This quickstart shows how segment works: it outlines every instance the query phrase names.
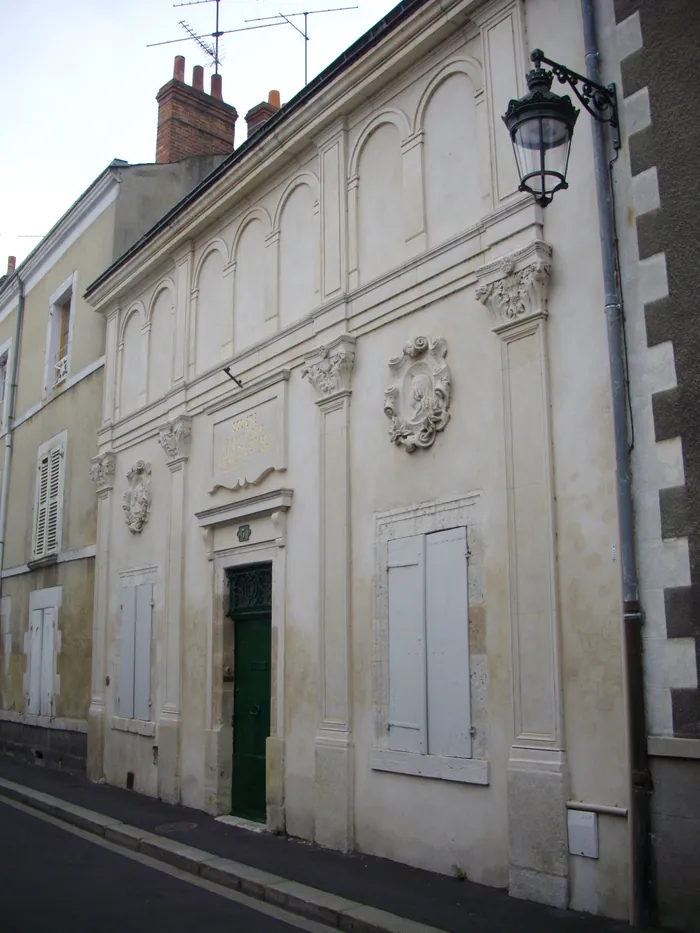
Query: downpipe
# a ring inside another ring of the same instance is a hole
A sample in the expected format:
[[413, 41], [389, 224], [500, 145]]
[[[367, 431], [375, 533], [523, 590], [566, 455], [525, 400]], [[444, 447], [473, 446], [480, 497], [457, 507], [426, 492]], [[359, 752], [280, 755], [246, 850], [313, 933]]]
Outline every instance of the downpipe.
[[6, 518], [13, 440], [15, 404], [18, 378], [20, 347], [25, 299], [24, 284], [21, 278], [17, 274], [18, 290], [18, 301], [11, 376], [10, 391], [8, 402], [8, 419], [5, 443], [2, 483], [0, 494], [0, 600], [2, 597], [2, 570], [4, 566], [4, 559]]
[[[603, 272], [616, 459], [616, 481], [623, 594], [623, 630], [631, 794], [630, 805], [631, 887], [630, 922], [637, 927], [649, 925], [651, 910], [651, 783], [647, 751], [642, 642], [643, 616], [640, 605], [634, 534], [634, 517], [628, 424], [623, 310], [617, 276], [613, 194], [607, 147], [606, 123], [593, 120], [593, 146]], [[595, 21], [594, 0], [581, 0], [585, 53], [586, 75], [595, 82], [601, 83]]]

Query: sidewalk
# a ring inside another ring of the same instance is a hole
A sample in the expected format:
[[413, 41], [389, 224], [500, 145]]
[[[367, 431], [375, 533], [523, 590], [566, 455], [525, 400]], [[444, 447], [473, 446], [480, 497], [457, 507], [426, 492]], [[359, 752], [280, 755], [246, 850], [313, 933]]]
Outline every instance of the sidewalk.
[[[131, 791], [89, 782], [83, 774], [51, 770], [0, 757], [0, 798], [11, 797], [122, 844], [229, 886], [350, 931], [419, 929], [401, 918], [449, 933], [623, 933], [631, 929], [628, 925], [512, 899], [503, 891], [406, 866], [389, 860], [357, 854], [345, 855], [301, 841], [226, 825], [201, 811], [162, 802]], [[80, 814], [74, 807], [86, 808], [91, 814]], [[168, 824], [196, 824], [178, 829]], [[50, 801], [40, 795], [50, 795], [58, 800]], [[2, 781], [22, 786], [13, 788]]]

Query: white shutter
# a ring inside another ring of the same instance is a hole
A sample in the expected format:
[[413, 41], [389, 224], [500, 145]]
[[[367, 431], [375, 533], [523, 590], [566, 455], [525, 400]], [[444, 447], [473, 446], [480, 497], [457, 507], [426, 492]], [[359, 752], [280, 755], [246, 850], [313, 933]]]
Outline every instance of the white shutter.
[[56, 611], [54, 607], [48, 607], [43, 610], [43, 632], [41, 642], [41, 690], [40, 711], [42, 715], [49, 716], [53, 715], [54, 675], [54, 658]]
[[134, 718], [147, 721], [151, 719], [150, 702], [151, 635], [152, 602], [153, 584], [141, 584], [136, 587], [136, 616], [135, 639], [134, 684]]
[[45, 554], [46, 542], [47, 511], [49, 490], [49, 455], [40, 460], [38, 468], [38, 482], [34, 550], [35, 557], [40, 557]]
[[389, 746], [392, 750], [420, 753], [427, 753], [426, 718], [425, 598], [425, 548], [423, 535], [388, 541], [389, 670], [390, 689], [389, 708]]
[[59, 550], [62, 489], [62, 466], [63, 456], [61, 448], [55, 448], [50, 451], [49, 458], [49, 474], [47, 510], [46, 553], [51, 553]]
[[466, 527], [459, 527], [426, 535], [426, 616], [429, 754], [465, 758], [471, 757], [470, 684]]
[[120, 671], [118, 705], [118, 715], [127, 718], [133, 718], [134, 712], [134, 660], [135, 638], [135, 620], [136, 596], [134, 587], [121, 587], [121, 594]]
[[29, 666], [29, 692], [28, 713], [39, 714], [41, 701], [42, 649], [43, 609], [37, 609], [32, 611], [30, 618], [30, 643]]

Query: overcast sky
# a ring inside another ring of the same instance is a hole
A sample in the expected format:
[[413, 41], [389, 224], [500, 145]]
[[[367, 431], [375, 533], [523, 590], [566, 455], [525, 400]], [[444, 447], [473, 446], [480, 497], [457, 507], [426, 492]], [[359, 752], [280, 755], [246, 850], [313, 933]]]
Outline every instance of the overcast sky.
[[[190, 41], [147, 49], [148, 43], [177, 38], [182, 32], [179, 21], [185, 18], [199, 34], [214, 31], [215, 1], [179, 8], [167, 0], [0, 0], [0, 275], [4, 273], [8, 254], [21, 261], [40, 240], [30, 235], [44, 235], [114, 157], [133, 163], [154, 161], [157, 120], [156, 92], [171, 76], [175, 54], [186, 55], [186, 80], [190, 84], [193, 64], [207, 65], [206, 56]], [[237, 143], [245, 139], [245, 112], [279, 88], [284, 103], [304, 85], [304, 39], [287, 25], [224, 36], [222, 42], [223, 98], [238, 109]], [[220, 0], [220, 29], [245, 27], [245, 19], [299, 11], [358, 5], [358, 9], [309, 17], [309, 80], [390, 10], [399, 0]], [[205, 88], [209, 87], [210, 68], [205, 68]]]

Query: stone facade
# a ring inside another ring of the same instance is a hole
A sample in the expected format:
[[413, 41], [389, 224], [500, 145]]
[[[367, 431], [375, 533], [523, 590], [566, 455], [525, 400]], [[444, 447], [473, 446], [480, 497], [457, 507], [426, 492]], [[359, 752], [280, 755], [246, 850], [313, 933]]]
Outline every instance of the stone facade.
[[[99, 499], [89, 773], [123, 786], [132, 773], [136, 790], [224, 814], [233, 810], [237, 626], [229, 615], [231, 570], [271, 568], [269, 710], [265, 786], [267, 826], [341, 849], [354, 848], [448, 873], [458, 866], [473, 880], [510, 889], [513, 895], [617, 917], [628, 916], [628, 772], [613, 444], [605, 325], [589, 124], [580, 121], [571, 161], [572, 188], [544, 212], [518, 190], [516, 167], [500, 115], [525, 89], [526, 41], [583, 71], [579, 10], [547, 0], [455, 0], [445, 18], [443, 2], [428, 1], [397, 9], [358, 45], [351, 64], [326, 74], [308, 99], [293, 101], [274, 118], [274, 137], [263, 127], [164, 229], [155, 230], [89, 288], [88, 299], [106, 320], [105, 391], [98, 453], [116, 466]], [[568, 854], [567, 813], [593, 809], [601, 843], [597, 860]], [[149, 465], [149, 511], [137, 534], [124, 520], [123, 500], [138, 462]], [[418, 595], [396, 616], [404, 592], [393, 574], [409, 574]], [[129, 703], [144, 699], [145, 716], [123, 715], [125, 692]], [[415, 651], [400, 648], [413, 625]], [[445, 604], [452, 629], [437, 621]], [[425, 699], [410, 707], [423, 680]], [[422, 649], [422, 629], [435, 649]]]
[[695, 868], [700, 852], [697, 800], [700, 775], [700, 703], [697, 666], [700, 659], [700, 619], [697, 594], [700, 583], [700, 540], [697, 529], [698, 491], [700, 487], [700, 431], [697, 418], [700, 351], [693, 324], [697, 294], [695, 270], [698, 250], [697, 212], [690, 206], [699, 167], [698, 134], [691, 116], [700, 108], [700, 92], [693, 78], [700, 66], [696, 37], [700, 24], [700, 8], [689, 0], [661, 6], [649, 0], [602, 0], [597, 5], [600, 16], [604, 73], [620, 87], [625, 144], [614, 170], [622, 279], [629, 350], [631, 414], [634, 431], [633, 467], [637, 541], [642, 589], [647, 720], [652, 779], [653, 880], [658, 918], [665, 925], [687, 931], [700, 929], [700, 882]]

